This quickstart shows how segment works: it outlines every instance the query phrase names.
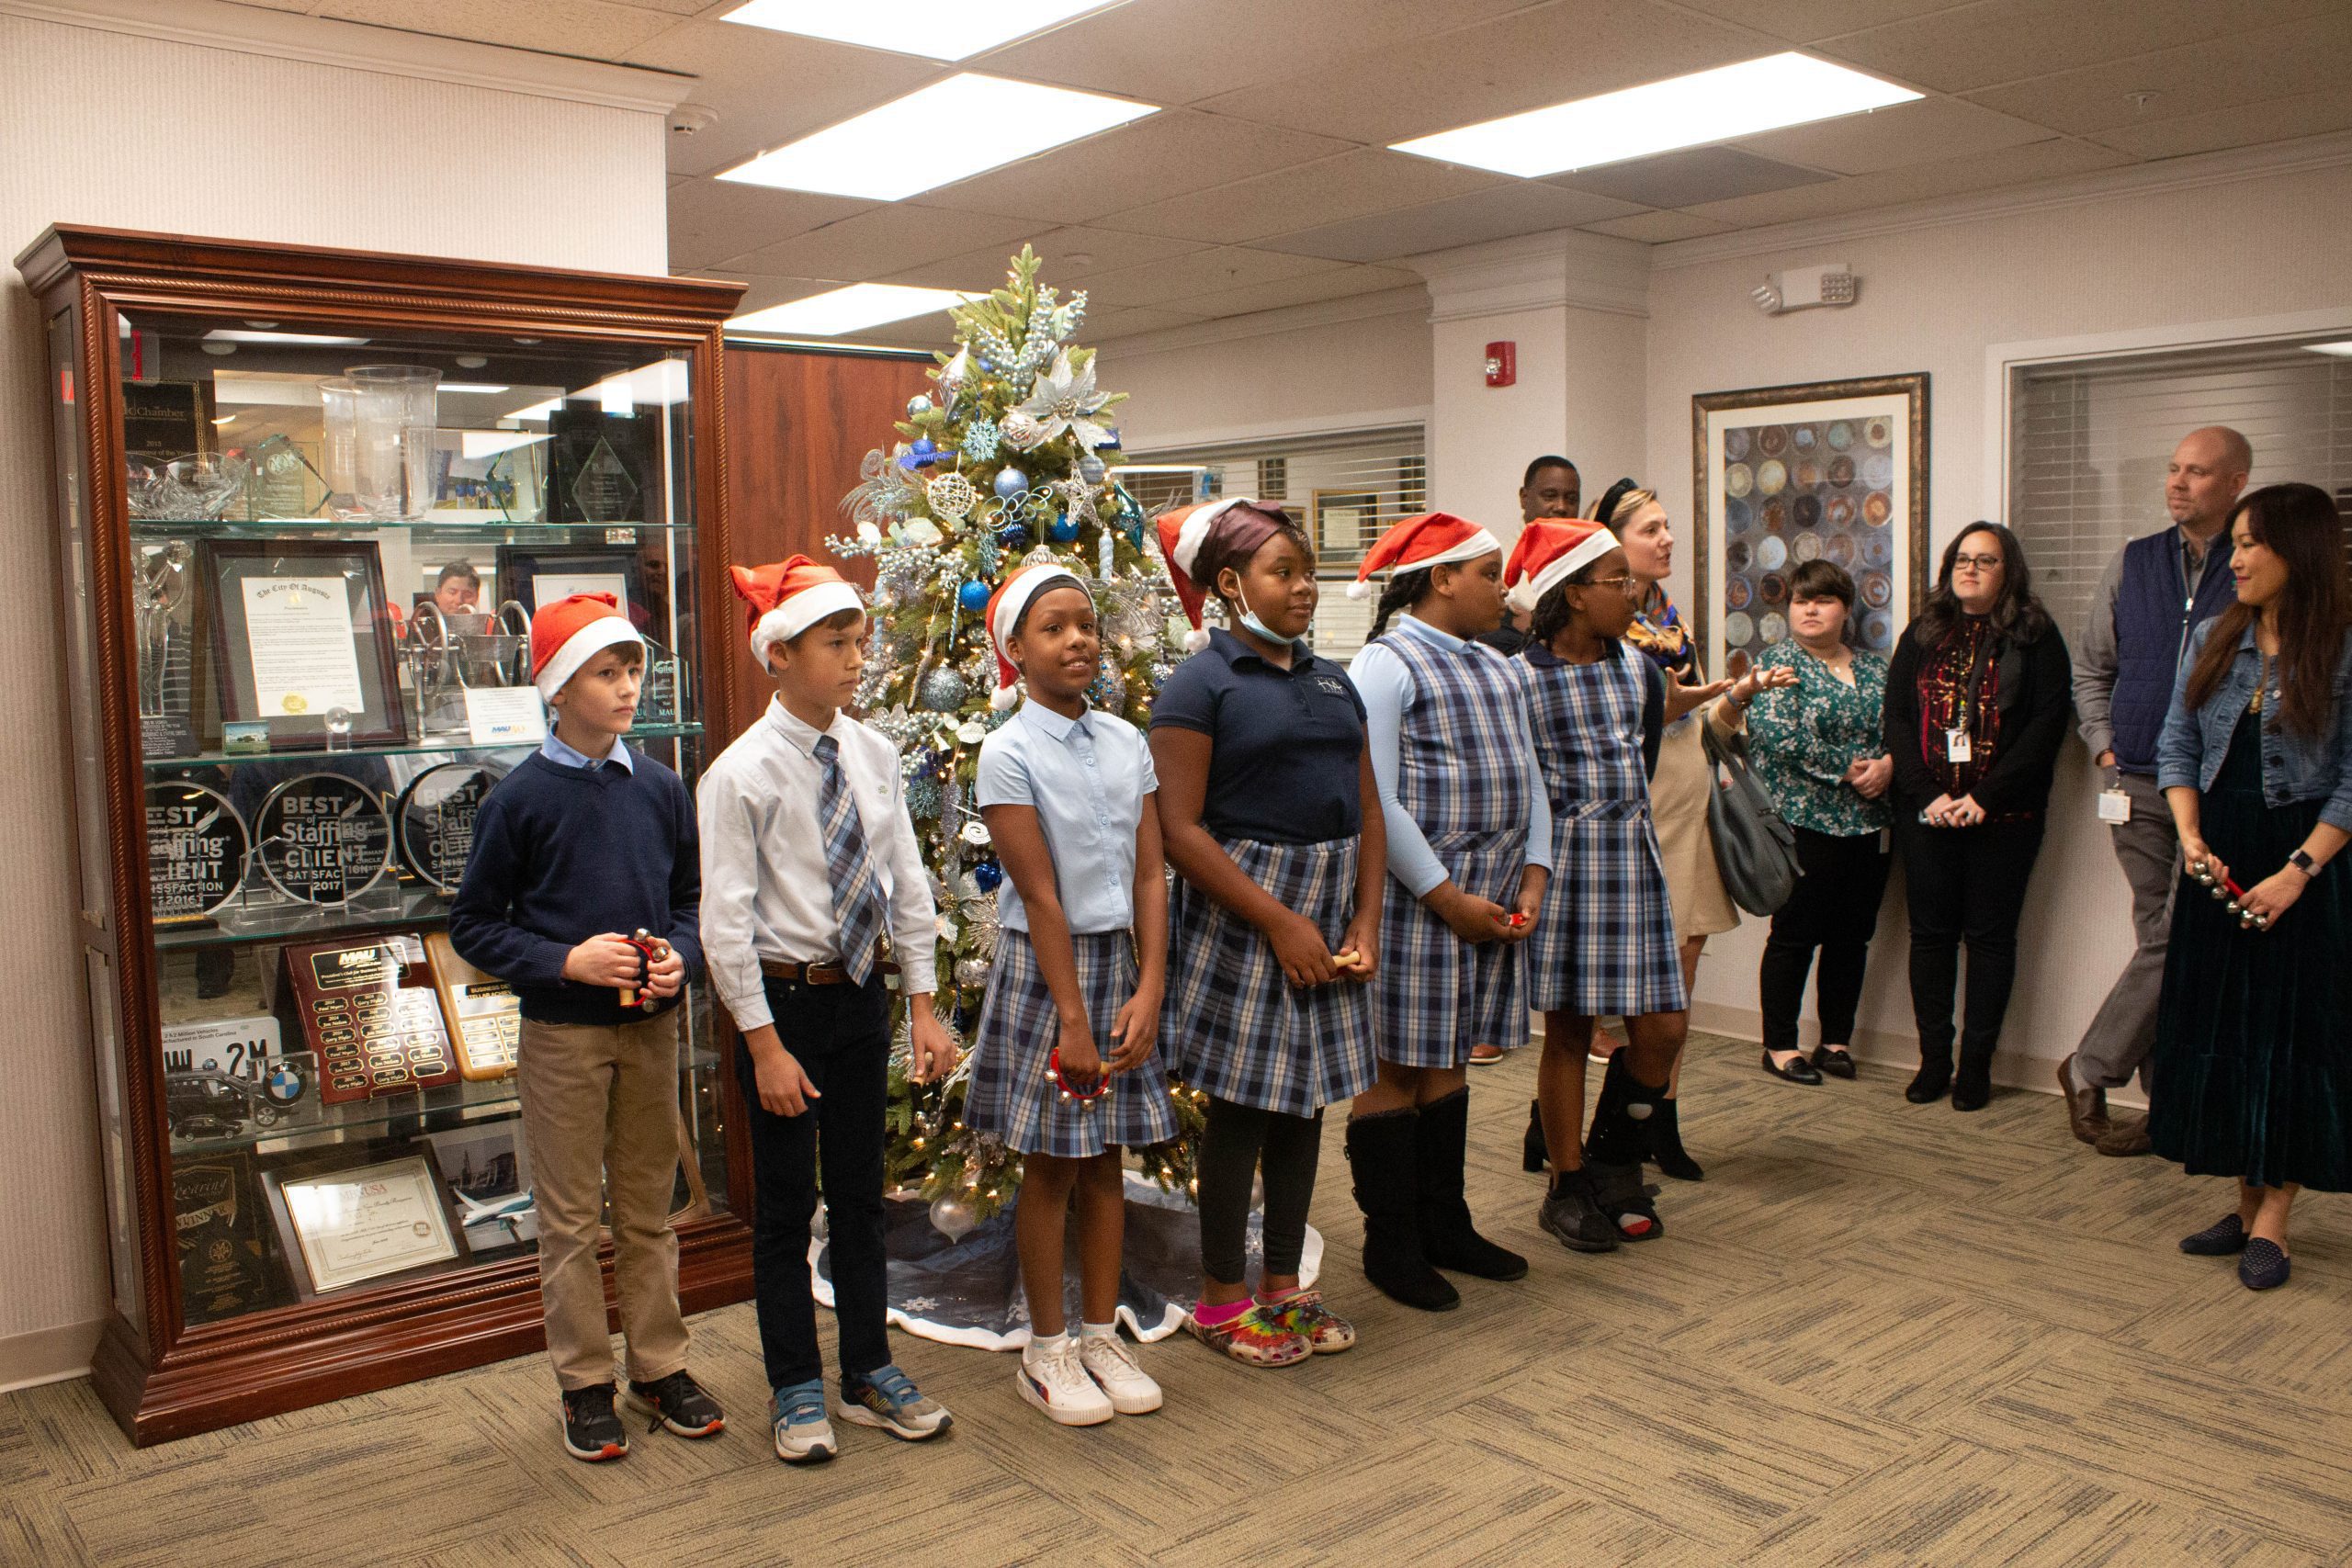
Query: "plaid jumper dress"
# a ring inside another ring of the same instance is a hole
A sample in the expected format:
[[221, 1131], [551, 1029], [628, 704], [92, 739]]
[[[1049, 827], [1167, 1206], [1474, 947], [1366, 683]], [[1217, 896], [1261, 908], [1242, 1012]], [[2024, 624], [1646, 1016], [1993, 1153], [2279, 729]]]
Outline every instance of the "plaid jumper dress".
[[[1136, 1067], [1113, 1077], [1108, 1093], [1092, 1101], [1061, 1099], [1062, 1091], [1048, 1077], [1048, 1060], [1059, 1038], [1058, 1012], [1026, 931], [1001, 930], [973, 1049], [972, 1071], [964, 1116], [973, 1129], [995, 1134], [1017, 1153], [1087, 1158], [1116, 1146], [1145, 1147], [1172, 1140], [1178, 1128], [1165, 1069], [1157, 1047]], [[1111, 1033], [1118, 1010], [1135, 995], [1139, 967], [1128, 931], [1074, 934], [1070, 941], [1094, 1045], [1106, 1061], [1114, 1048]]]
[[[1509, 660], [1476, 641], [1450, 651], [1412, 635], [1389, 635], [1378, 639], [1411, 673], [1415, 694], [1401, 725], [1396, 793], [1453, 881], [1466, 893], [1509, 908], [1515, 902], [1526, 859], [1530, 800], [1525, 770], [1532, 744], [1523, 691]], [[1383, 915], [1380, 969], [1375, 978], [1375, 1048], [1380, 1059], [1406, 1066], [1447, 1068], [1465, 1065], [1473, 1043], [1518, 1049], [1531, 1037], [1515, 944], [1464, 942], [1442, 919], [1399, 886], [1386, 901]]]
[[1639, 739], [1645, 681], [1634, 652], [1620, 642], [1594, 665], [1570, 665], [1542, 647], [1531, 647], [1521, 663], [1554, 826], [1555, 867], [1539, 918], [1522, 954], [1532, 1008], [1540, 1012], [1561, 1010], [1588, 1017], [1631, 1016], [1685, 1010], [1688, 1005], [1668, 891], [1651, 816]]

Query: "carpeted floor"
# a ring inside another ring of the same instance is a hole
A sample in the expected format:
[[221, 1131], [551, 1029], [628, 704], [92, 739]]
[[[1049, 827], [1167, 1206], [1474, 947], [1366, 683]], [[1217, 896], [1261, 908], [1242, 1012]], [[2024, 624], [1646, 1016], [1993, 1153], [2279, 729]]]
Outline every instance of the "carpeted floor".
[[1055, 1429], [1016, 1398], [1011, 1359], [900, 1338], [899, 1359], [958, 1418], [948, 1439], [913, 1448], [854, 1427], [835, 1463], [789, 1471], [768, 1450], [750, 1307], [698, 1318], [696, 1369], [737, 1418], [729, 1434], [700, 1445], [639, 1435], [626, 1463], [589, 1468], [562, 1457], [544, 1362], [529, 1358], [147, 1450], [131, 1451], [83, 1382], [0, 1397], [0, 1562], [49, 1565], [488, 1564], [1068, 1563], [2352, 1564], [2352, 1217], [2337, 1199], [2308, 1200], [2290, 1287], [2258, 1299], [2237, 1286], [2230, 1262], [2181, 1257], [2173, 1243], [2227, 1207], [2222, 1183], [2188, 1180], [2155, 1160], [2105, 1160], [2069, 1140], [2054, 1097], [2009, 1090], [1976, 1116], [1905, 1104], [1893, 1069], [1808, 1090], [1766, 1079], [1747, 1045], [1707, 1040], [1688, 1069], [1686, 1134], [1709, 1179], [1665, 1191], [1666, 1238], [1598, 1258], [1568, 1256], [1535, 1228], [1536, 1183], [1516, 1163], [1534, 1053], [1476, 1076], [1472, 1199], [1491, 1233], [1535, 1259], [1522, 1283], [1464, 1283], [1462, 1311], [1425, 1317], [1388, 1304], [1363, 1284], [1335, 1117], [1315, 1218], [1330, 1241], [1327, 1283], [1363, 1334], [1356, 1351], [1280, 1372], [1248, 1371], [1181, 1337], [1144, 1351], [1168, 1408], [1085, 1432]]

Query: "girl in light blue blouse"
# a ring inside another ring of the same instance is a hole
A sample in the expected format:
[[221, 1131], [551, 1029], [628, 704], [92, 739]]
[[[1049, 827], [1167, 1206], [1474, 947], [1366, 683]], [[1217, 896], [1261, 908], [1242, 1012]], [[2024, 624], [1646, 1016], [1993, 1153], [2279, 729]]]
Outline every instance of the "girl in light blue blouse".
[[[1016, 1381], [1023, 1397], [1059, 1425], [1085, 1426], [1159, 1408], [1162, 1393], [1118, 1337], [1115, 1315], [1122, 1266], [1125, 1200], [1120, 1148], [1168, 1142], [1177, 1126], [1156, 1042], [1167, 954], [1167, 898], [1152, 759], [1142, 733], [1119, 716], [1090, 710], [1085, 694], [1101, 671], [1100, 639], [1092, 601], [1077, 579], [1050, 562], [1009, 575], [988, 607], [988, 630], [1000, 656], [1001, 696], [1025, 676], [1028, 701], [981, 746], [976, 793], [991, 841], [1009, 878], [999, 889], [1000, 935], [976, 1039], [964, 1120], [1024, 1156], [1014, 1229], [1032, 1333]], [[1081, 1330], [1073, 1341], [1065, 1323], [1064, 1233], [1076, 1197]]]

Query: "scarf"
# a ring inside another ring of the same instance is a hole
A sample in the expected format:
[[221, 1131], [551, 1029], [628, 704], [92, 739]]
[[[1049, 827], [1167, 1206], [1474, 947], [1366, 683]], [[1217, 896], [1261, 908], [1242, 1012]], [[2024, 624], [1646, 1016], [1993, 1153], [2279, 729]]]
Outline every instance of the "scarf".
[[1696, 673], [1695, 649], [1674, 605], [1661, 586], [1654, 585], [1639, 608], [1624, 637], [1665, 671], [1677, 678]]

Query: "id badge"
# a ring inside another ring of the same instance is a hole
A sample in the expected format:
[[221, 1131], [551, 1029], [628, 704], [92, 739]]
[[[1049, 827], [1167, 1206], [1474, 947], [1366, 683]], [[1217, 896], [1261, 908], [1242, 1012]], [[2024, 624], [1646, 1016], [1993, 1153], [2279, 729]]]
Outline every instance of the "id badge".
[[1947, 759], [1952, 763], [1964, 763], [1971, 761], [1973, 753], [1972, 741], [1965, 728], [1955, 727], [1947, 730]]
[[2098, 797], [2098, 819], [2106, 823], [2118, 825], [2127, 823], [2132, 819], [2131, 800], [2127, 791], [2118, 788], [2102, 791]]

